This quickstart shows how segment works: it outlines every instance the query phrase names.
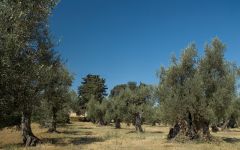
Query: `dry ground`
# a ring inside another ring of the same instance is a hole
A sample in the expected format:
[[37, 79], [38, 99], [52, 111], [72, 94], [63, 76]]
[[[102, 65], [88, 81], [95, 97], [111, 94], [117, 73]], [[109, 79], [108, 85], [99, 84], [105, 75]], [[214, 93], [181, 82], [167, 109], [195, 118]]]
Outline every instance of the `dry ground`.
[[146, 132], [142, 134], [134, 132], [134, 126], [126, 127], [126, 125], [122, 125], [123, 129], [114, 129], [114, 127], [109, 126], [103, 127], [99, 127], [91, 123], [75, 122], [71, 124], [64, 127], [59, 128], [60, 133], [48, 134], [46, 129], [40, 128], [37, 124], [33, 124], [33, 132], [41, 139], [43, 143], [33, 148], [24, 148], [21, 144], [21, 133], [13, 129], [5, 129], [0, 132], [0, 149], [19, 149], [48, 150], [76, 150], [80, 149], [99, 150], [116, 150], [120, 149], [129, 150], [151, 150], [155, 149], [166, 150], [205, 150], [209, 149], [214, 150], [226, 150], [224, 149], [235, 150], [240, 149], [240, 129], [235, 129], [227, 131], [214, 134], [213, 135], [224, 141], [220, 143], [182, 143], [170, 142], [166, 140], [166, 136], [170, 127], [160, 126], [153, 127], [145, 124], [143, 127]]

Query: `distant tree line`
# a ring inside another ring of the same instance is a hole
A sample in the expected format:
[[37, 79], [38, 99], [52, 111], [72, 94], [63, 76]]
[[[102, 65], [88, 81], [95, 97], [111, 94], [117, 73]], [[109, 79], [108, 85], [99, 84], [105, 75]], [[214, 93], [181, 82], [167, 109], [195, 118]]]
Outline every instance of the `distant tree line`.
[[[121, 128], [121, 122], [125, 122], [128, 124], [133, 123], [138, 131], [143, 132], [143, 130], [141, 126], [143, 122], [144, 117], [150, 115], [148, 114], [155, 103], [152, 98], [153, 96], [153, 88], [152, 86], [141, 83], [138, 86], [136, 82], [129, 82], [125, 84], [115, 86], [111, 91], [111, 93], [108, 97], [104, 97], [106, 94], [106, 89], [105, 80], [98, 75], [92, 75], [88, 74], [83, 80], [82, 84], [79, 88], [79, 103], [81, 107], [83, 112], [87, 114], [87, 118], [91, 120], [93, 123], [97, 123], [100, 125], [105, 125], [111, 123], [113, 120], [115, 123], [115, 128]], [[145, 119], [151, 119], [150, 118]]]
[[152, 124], [161, 123], [172, 125], [168, 137], [170, 139], [187, 139], [191, 140], [198, 139], [206, 141], [212, 140], [210, 129], [214, 132], [228, 128], [233, 128], [238, 126], [239, 119], [240, 101], [237, 92], [237, 81], [239, 74], [239, 69], [234, 63], [228, 62], [225, 58], [225, 46], [218, 38], [214, 38], [211, 43], [206, 45], [203, 57], [199, 57], [195, 44], [190, 44], [182, 53], [178, 60], [174, 55], [171, 59], [171, 65], [167, 68], [161, 67], [158, 73], [158, 77], [160, 81], [158, 86], [148, 85], [143, 83], [129, 82], [125, 84], [116, 85], [110, 92], [109, 96], [106, 96], [106, 89], [105, 80], [98, 75], [88, 75], [84, 78], [82, 83], [79, 87], [79, 104], [81, 111], [87, 114], [87, 118], [94, 123], [105, 125], [115, 122], [115, 128], [121, 128], [121, 122], [124, 122], [128, 125], [133, 124], [138, 132], [144, 132], [141, 125], [144, 123]]

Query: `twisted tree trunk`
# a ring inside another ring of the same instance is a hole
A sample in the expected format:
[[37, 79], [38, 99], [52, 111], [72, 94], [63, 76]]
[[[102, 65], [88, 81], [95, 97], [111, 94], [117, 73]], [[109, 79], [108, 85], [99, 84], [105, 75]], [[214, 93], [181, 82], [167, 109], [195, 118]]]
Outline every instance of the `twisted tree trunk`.
[[141, 127], [142, 122], [142, 118], [140, 113], [138, 113], [140, 112], [136, 113], [135, 118], [135, 125], [136, 131], [143, 132], [142, 125]]
[[183, 119], [178, 120], [174, 126], [174, 127], [170, 129], [168, 136], [168, 139], [173, 139], [179, 135], [179, 136], [183, 136], [188, 138], [189, 140], [200, 139], [206, 141], [207, 141], [211, 140], [211, 136], [209, 128], [209, 123], [207, 120], [203, 119], [197, 120], [193, 120], [191, 116], [189, 116], [187, 120]]
[[212, 128], [212, 132], [218, 132], [219, 130], [218, 126], [214, 124], [210, 127]]
[[35, 145], [41, 141], [32, 133], [31, 124], [31, 112], [29, 111], [23, 111], [22, 116], [22, 132], [23, 142], [25, 145], [26, 146], [37, 146]]
[[116, 119], [115, 122], [115, 127], [116, 129], [120, 129], [121, 128], [120, 119]]
[[100, 117], [99, 121], [99, 125], [102, 126], [106, 125], [105, 124], [103, 117]]
[[224, 131], [227, 127], [228, 123], [229, 125], [229, 120], [225, 120], [227, 121], [224, 121], [223, 125], [221, 126], [221, 130]]
[[211, 140], [211, 136], [209, 128], [209, 123], [210, 122], [206, 121], [205, 122], [204, 121], [202, 125], [203, 133], [203, 138], [208, 141]]
[[57, 126], [56, 128], [57, 124], [57, 114], [56, 116], [57, 112], [57, 111], [55, 107], [53, 107], [52, 110], [52, 118], [49, 130], [48, 131], [48, 132], [52, 133], [55, 132], [59, 132], [56, 130]]
[[174, 138], [179, 134], [180, 130], [180, 126], [178, 122], [177, 122], [172, 129], [171, 127], [167, 138], [169, 139], [173, 139]]
[[229, 122], [227, 126], [229, 128], [234, 128], [238, 127], [237, 121], [235, 117], [231, 116], [229, 120]]

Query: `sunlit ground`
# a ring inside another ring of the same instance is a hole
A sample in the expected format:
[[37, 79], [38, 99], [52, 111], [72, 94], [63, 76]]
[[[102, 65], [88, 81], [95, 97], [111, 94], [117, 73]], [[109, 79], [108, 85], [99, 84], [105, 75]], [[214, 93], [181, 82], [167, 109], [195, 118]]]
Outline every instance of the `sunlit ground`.
[[[112, 126], [108, 126], [100, 127], [96, 125], [91, 123], [77, 122], [73, 122], [73, 123], [64, 127], [58, 128], [60, 133], [49, 134], [45, 128], [40, 128], [38, 124], [33, 124], [33, 132], [42, 140], [42, 144], [29, 149], [43, 150], [47, 149], [54, 150], [73, 150], [77, 149], [104, 150], [130, 149], [139, 150], [150, 150], [154, 149], [167, 150], [197, 150], [202, 149], [204, 150], [209, 149], [214, 150], [225, 149], [234, 150], [240, 149], [240, 129], [233, 129], [223, 132], [211, 133], [216, 137], [224, 141], [220, 143], [182, 143], [170, 142], [166, 140], [166, 136], [170, 127], [162, 126], [157, 126], [153, 127], [149, 125], [144, 125], [143, 127], [146, 133], [136, 133], [133, 126], [128, 127], [124, 124], [122, 125], [122, 129], [116, 129]], [[0, 149], [25, 149], [21, 142], [21, 133], [13, 129], [5, 129], [0, 132], [1, 137], [0, 140]]]

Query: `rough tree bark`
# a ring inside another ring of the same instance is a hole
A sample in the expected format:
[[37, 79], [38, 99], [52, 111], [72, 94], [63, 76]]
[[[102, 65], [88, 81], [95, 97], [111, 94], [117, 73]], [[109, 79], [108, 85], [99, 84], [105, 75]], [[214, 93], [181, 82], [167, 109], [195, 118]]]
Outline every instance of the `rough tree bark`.
[[120, 129], [121, 128], [120, 119], [116, 119], [115, 122], [115, 127], [116, 129]]
[[203, 119], [200, 123], [200, 125], [201, 125], [199, 130], [197, 131], [202, 131], [203, 136], [202, 134], [202, 137], [205, 138], [203, 139], [207, 141], [211, 140], [211, 136], [209, 128], [210, 123], [208, 121], [204, 120]]
[[224, 131], [227, 127], [228, 123], [229, 125], [229, 120], [225, 120], [227, 121], [224, 121], [221, 127], [221, 130]]
[[140, 113], [139, 112], [135, 114], [135, 125], [136, 131], [143, 132], [142, 125], [141, 127], [142, 122], [142, 118]]
[[56, 118], [57, 119], [56, 113], [57, 115], [57, 111], [55, 107], [53, 107], [52, 110], [52, 118], [49, 130], [47, 131], [51, 133], [56, 132], [57, 134], [58, 131], [56, 130], [57, 122]]
[[212, 132], [219, 132], [219, 129], [217, 125], [214, 124], [210, 127], [212, 128]]
[[211, 140], [211, 136], [209, 128], [209, 122], [206, 120], [205, 119], [193, 120], [191, 114], [190, 114], [187, 119], [179, 119], [176, 123], [173, 128], [171, 128], [168, 135], [168, 139], [174, 139], [178, 135], [187, 137], [189, 140], [200, 139], [208, 141]]
[[229, 128], [234, 128], [238, 127], [238, 125], [237, 121], [235, 117], [231, 116], [229, 120], [229, 122], [227, 126]]
[[172, 129], [171, 127], [168, 135], [168, 139], [172, 139], [176, 137], [180, 131], [180, 126], [178, 122], [177, 122]]
[[156, 121], [153, 121], [152, 124], [152, 126], [156, 126]]
[[31, 124], [31, 112], [29, 111], [23, 111], [22, 116], [22, 132], [23, 142], [25, 145], [26, 146], [37, 146], [35, 145], [41, 141], [32, 133]]
[[104, 126], [105, 124], [103, 117], [102, 116], [99, 120], [99, 124], [100, 126]]

